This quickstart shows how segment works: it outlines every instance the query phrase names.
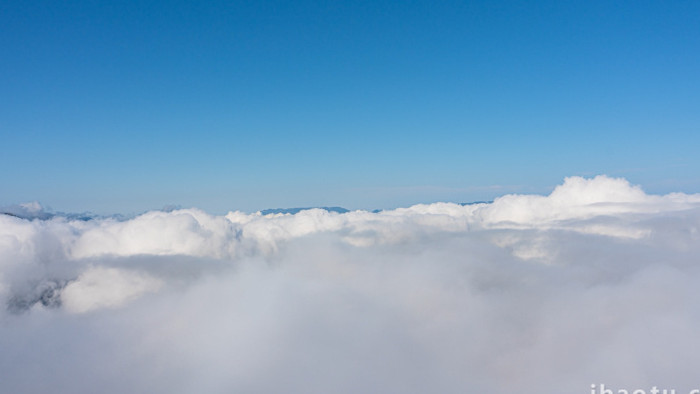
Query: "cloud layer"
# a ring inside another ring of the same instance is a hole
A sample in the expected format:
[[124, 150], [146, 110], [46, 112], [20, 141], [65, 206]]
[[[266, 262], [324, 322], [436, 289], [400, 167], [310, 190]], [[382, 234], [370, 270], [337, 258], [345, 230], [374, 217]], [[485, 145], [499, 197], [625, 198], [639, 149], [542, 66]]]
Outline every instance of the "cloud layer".
[[42, 216], [39, 206], [25, 205], [38, 219], [23, 219], [19, 208], [0, 218], [0, 347], [0, 381], [8, 392], [193, 392], [418, 393], [432, 392], [541, 393], [589, 393], [591, 383], [622, 388], [669, 387], [687, 391], [699, 385], [694, 367], [699, 365], [697, 330], [700, 323], [700, 195], [651, 195], [623, 180], [600, 176], [592, 179], [568, 178], [548, 196], [507, 195], [487, 204], [465, 205], [438, 203], [375, 213], [360, 211], [342, 213], [313, 209], [291, 214], [246, 214], [238, 211], [215, 217], [197, 209], [150, 212], [128, 220], [108, 218], [81, 220], [68, 216]]

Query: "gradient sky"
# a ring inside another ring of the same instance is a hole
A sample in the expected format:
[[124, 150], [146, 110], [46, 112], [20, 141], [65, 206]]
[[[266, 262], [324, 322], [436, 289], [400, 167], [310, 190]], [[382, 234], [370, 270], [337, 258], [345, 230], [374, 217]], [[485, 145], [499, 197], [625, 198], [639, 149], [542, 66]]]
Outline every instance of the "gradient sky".
[[700, 192], [700, 1], [653, 1], [349, 2], [187, 2], [5, 1], [0, 4], [0, 170], [0, 206], [34, 200], [60, 211], [137, 212], [169, 205], [196, 206], [215, 213], [238, 209], [250, 211], [274, 207], [340, 205], [349, 208], [388, 208], [420, 202], [486, 200], [509, 192], [546, 193], [566, 176], [606, 174], [625, 177], [650, 192]]

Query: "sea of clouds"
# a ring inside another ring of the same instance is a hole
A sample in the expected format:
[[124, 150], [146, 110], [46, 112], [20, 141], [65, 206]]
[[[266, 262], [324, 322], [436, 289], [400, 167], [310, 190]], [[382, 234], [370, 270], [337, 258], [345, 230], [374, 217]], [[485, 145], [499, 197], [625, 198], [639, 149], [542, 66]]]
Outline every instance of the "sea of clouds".
[[292, 215], [231, 212], [220, 217], [192, 208], [150, 212], [131, 218], [95, 218], [47, 214], [36, 204], [8, 207], [0, 219], [0, 391], [10, 393], [548, 393], [590, 393], [592, 383], [615, 387], [672, 387], [684, 392], [700, 385], [700, 196], [683, 194], [650, 195], [625, 180], [600, 176], [590, 179], [569, 177], [549, 195], [507, 195], [483, 204], [434, 203], [378, 212], [356, 211], [341, 213], [312, 208]]

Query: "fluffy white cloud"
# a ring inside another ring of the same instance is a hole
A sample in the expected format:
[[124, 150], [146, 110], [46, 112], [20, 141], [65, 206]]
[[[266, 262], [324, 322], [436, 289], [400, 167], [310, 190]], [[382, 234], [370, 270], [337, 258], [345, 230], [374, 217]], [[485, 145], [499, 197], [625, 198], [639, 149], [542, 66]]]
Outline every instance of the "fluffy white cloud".
[[62, 305], [69, 313], [83, 313], [104, 308], [116, 308], [138, 298], [145, 293], [155, 292], [162, 287], [162, 281], [142, 273], [132, 272], [115, 268], [95, 267], [85, 271], [74, 281], [65, 286], [61, 292]]
[[293, 215], [232, 212], [216, 217], [195, 209], [152, 212], [127, 220], [108, 219], [76, 220], [58, 215], [46, 220], [31, 220], [0, 214], [0, 300], [6, 307], [0, 313], [0, 379], [7, 392], [57, 391], [62, 392], [388, 392], [589, 393], [591, 382], [621, 388], [669, 387], [688, 391], [696, 386], [696, 329], [700, 322], [700, 195], [649, 195], [624, 180], [600, 176], [592, 179], [568, 178], [548, 196], [507, 195], [489, 204], [466, 205], [437, 203], [374, 213], [357, 211], [340, 214], [314, 208]]

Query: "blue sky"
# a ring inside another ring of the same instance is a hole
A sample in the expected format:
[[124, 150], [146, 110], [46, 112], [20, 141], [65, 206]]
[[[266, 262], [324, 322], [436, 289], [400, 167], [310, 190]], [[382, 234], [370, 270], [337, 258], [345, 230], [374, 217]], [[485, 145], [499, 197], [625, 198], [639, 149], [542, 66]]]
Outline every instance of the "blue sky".
[[158, 2], [36, 2], [0, 3], [0, 135], [2, 139], [0, 205], [36, 200], [57, 210], [131, 213], [174, 204], [219, 212], [296, 206], [341, 205], [350, 208], [387, 208], [420, 202], [485, 200], [508, 192], [546, 193], [566, 176], [605, 174], [624, 177], [652, 192], [700, 191], [700, 2], [601, 1], [405, 2]]

